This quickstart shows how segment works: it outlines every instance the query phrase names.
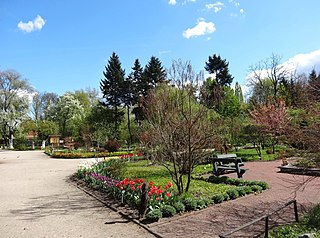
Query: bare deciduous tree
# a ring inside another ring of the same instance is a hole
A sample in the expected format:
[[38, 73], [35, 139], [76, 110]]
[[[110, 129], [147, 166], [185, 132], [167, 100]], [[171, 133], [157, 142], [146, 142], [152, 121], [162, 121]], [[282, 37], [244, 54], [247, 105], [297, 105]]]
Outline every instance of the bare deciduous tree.
[[194, 92], [197, 87], [198, 80], [202, 78], [202, 74], [195, 74], [190, 63], [180, 61], [174, 61], [170, 70], [169, 74], [174, 85], [172, 86], [163, 85], [155, 90], [151, 91], [145, 110], [146, 114], [145, 130], [141, 137], [146, 147], [152, 151], [157, 161], [161, 163], [169, 172], [180, 193], [187, 192], [189, 188], [191, 180], [191, 174], [193, 170], [209, 153], [204, 149], [212, 148], [215, 138], [216, 114], [198, 103]]
[[263, 97], [266, 101], [265, 102], [266, 104], [269, 97], [270, 96], [276, 101], [279, 97], [280, 86], [282, 82], [287, 80], [290, 75], [290, 71], [286, 64], [281, 64], [281, 57], [273, 53], [271, 57], [259, 62], [256, 64], [249, 67], [250, 74], [248, 80], [250, 86], [253, 86], [261, 92], [266, 93], [269, 91], [266, 87], [267, 87], [266, 80], [270, 81], [272, 86], [271, 88], [272, 90], [271, 95], [267, 95], [263, 95]]

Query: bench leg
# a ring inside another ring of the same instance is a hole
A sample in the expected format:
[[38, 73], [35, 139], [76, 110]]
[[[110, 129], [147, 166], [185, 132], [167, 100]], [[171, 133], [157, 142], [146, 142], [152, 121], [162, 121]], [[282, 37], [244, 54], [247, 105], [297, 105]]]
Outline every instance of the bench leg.
[[239, 164], [236, 164], [236, 170], [238, 178], [242, 178], [243, 173], [244, 173], [242, 169], [241, 171]]

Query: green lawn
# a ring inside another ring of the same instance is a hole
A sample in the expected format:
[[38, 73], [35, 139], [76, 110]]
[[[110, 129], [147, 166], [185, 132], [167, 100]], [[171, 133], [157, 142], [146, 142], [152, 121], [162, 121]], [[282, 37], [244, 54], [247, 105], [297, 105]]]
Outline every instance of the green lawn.
[[[260, 160], [256, 150], [254, 149], [238, 149], [236, 152], [235, 150], [228, 152], [238, 154], [236, 155], [244, 160], [242, 161], [256, 161]], [[265, 148], [264, 150], [260, 150], [262, 151], [262, 160], [265, 161], [269, 161], [274, 160], [279, 158], [279, 155], [281, 152], [286, 150], [286, 147], [280, 146], [276, 146], [275, 153], [276, 154], [270, 154], [270, 151], [272, 151], [272, 148]], [[269, 153], [266, 152], [268, 151]]]
[[[168, 171], [161, 165], [150, 165], [150, 161], [146, 160], [136, 162], [132, 163], [127, 163], [127, 168], [124, 177], [135, 178], [143, 178], [147, 181], [151, 181], [155, 184], [159, 186], [165, 186], [169, 181], [173, 182], [171, 178]], [[195, 180], [193, 179], [190, 186], [189, 193], [196, 197], [206, 197], [211, 198], [214, 194], [218, 193], [222, 193], [235, 186], [223, 184], [214, 184], [199, 180]]]

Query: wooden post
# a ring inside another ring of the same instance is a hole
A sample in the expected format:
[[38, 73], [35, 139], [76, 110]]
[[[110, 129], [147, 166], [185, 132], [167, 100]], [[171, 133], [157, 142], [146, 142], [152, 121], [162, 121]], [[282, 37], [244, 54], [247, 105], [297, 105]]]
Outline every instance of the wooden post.
[[268, 238], [268, 229], [269, 231], [268, 227], [269, 223], [269, 218], [267, 215], [265, 218], [265, 238]]
[[294, 205], [294, 209], [295, 217], [296, 222], [299, 222], [298, 214], [297, 205], [297, 201], [295, 200], [293, 201]]

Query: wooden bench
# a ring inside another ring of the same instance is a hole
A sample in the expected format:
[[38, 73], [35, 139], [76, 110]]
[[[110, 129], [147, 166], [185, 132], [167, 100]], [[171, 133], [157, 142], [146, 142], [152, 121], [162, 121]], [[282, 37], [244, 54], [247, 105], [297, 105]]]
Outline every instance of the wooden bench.
[[215, 155], [212, 157], [213, 169], [213, 173], [217, 176], [218, 176], [225, 173], [229, 171], [233, 171], [237, 172], [237, 174], [238, 178], [242, 178], [242, 176], [246, 171], [246, 169], [242, 168], [239, 167], [244, 166], [244, 164], [241, 159], [236, 156], [236, 154], [217, 154], [219, 155]]

